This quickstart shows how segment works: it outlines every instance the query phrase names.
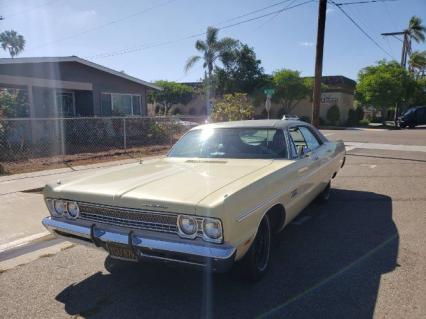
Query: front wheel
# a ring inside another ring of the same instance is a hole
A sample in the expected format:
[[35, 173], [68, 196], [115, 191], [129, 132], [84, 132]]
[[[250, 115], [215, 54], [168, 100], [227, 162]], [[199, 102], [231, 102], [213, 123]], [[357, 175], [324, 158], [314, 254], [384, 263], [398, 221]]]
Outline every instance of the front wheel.
[[245, 277], [253, 281], [257, 281], [263, 277], [267, 271], [269, 267], [271, 256], [271, 227], [269, 215], [265, 215], [262, 220], [259, 226], [258, 231], [254, 240], [249, 250], [243, 258], [241, 264], [243, 273]]

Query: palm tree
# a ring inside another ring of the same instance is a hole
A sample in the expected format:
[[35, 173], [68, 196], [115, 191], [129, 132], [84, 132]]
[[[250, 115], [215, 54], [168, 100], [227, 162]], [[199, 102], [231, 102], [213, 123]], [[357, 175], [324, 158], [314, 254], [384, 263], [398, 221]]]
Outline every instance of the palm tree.
[[415, 73], [417, 73], [417, 75], [420, 75], [424, 73], [426, 69], [426, 51], [416, 51], [411, 54], [409, 62], [409, 66], [410, 72]]
[[4, 50], [8, 50], [12, 58], [13, 58], [23, 51], [25, 46], [25, 40], [23, 36], [18, 34], [16, 31], [12, 30], [8, 31], [4, 31], [4, 32], [0, 34], [0, 41], [1, 45]]
[[422, 20], [420, 17], [414, 16], [410, 19], [408, 28], [405, 31], [411, 39], [413, 39], [418, 43], [423, 42], [425, 41], [425, 37], [426, 27], [422, 24]]
[[207, 87], [208, 85], [207, 94], [207, 111], [209, 116], [210, 110], [211, 82], [212, 77], [213, 69], [217, 61], [219, 60], [223, 61], [230, 52], [234, 48], [238, 45], [238, 41], [234, 39], [226, 37], [219, 40], [218, 37], [218, 33], [219, 29], [212, 27], [208, 27], [207, 29], [205, 41], [201, 40], [197, 40], [195, 44], [196, 51], [200, 51], [201, 55], [196, 55], [189, 58], [185, 65], [185, 71], [188, 72], [198, 61], [203, 60], [203, 68], [208, 72], [205, 72], [205, 80], [207, 80]]

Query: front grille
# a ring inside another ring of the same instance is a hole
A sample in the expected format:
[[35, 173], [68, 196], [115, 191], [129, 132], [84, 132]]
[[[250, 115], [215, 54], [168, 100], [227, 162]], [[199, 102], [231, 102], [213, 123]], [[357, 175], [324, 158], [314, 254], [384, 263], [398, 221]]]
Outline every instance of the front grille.
[[177, 215], [167, 214], [159, 212], [144, 211], [132, 209], [128, 209], [119, 207], [105, 206], [83, 203], [79, 203], [80, 213], [80, 218], [88, 221], [99, 222], [120, 226], [124, 226], [132, 228], [157, 231], [173, 233], [177, 233]]

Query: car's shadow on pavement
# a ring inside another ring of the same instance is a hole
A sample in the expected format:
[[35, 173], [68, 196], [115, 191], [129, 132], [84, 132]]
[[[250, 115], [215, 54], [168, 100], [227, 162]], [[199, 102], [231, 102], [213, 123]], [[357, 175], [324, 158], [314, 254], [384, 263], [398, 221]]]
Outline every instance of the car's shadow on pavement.
[[279, 245], [274, 248], [272, 265], [269, 272], [260, 282], [253, 284], [240, 279], [236, 271], [226, 274], [210, 276], [200, 271], [183, 268], [172, 268], [159, 264], [129, 265], [120, 274], [97, 273], [64, 289], [55, 299], [64, 304], [67, 314], [85, 317], [131, 318], [174, 318], [181, 317], [190, 318], [207, 317], [248, 318], [260, 316], [287, 318], [372, 318], [382, 274], [392, 271], [396, 266], [399, 241], [397, 230], [392, 218], [392, 203], [390, 197], [374, 193], [333, 189], [329, 203], [322, 205], [311, 204], [299, 218], [279, 235]]

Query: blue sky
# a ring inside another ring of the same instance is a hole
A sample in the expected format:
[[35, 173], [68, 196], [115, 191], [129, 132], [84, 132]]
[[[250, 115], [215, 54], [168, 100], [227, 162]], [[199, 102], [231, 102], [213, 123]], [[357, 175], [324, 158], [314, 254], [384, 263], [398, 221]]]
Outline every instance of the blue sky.
[[[138, 0], [18, 0], [12, 1], [0, 0], [0, 14], [6, 18], [0, 22], [0, 31], [14, 29], [26, 37], [27, 47], [21, 57], [42, 56], [60, 56], [75, 55], [149, 81], [163, 79], [175, 81], [197, 81], [203, 74], [201, 63], [186, 75], [183, 68], [188, 57], [197, 53], [194, 47], [195, 38], [172, 42], [167, 45], [154, 46], [155, 44], [181, 39], [186, 36], [204, 32], [209, 25], [223, 26], [271, 12], [289, 5], [295, 5], [307, 0], [292, 0], [264, 11], [237, 20], [225, 21], [257, 9], [280, 2], [280, 0]], [[314, 71], [315, 47], [318, 3], [314, 1], [282, 13], [222, 30], [219, 35], [233, 37], [253, 47], [267, 73], [280, 68], [296, 69], [306, 76], [312, 75]], [[323, 75], [342, 75], [355, 79], [359, 69], [383, 58], [391, 59], [369, 40], [336, 8], [329, 3], [326, 28]], [[400, 56], [401, 42], [393, 38], [383, 38], [379, 33], [402, 30], [412, 15], [420, 16], [426, 25], [426, 0], [398, 0], [393, 1], [354, 5], [343, 7], [377, 42], [398, 61]], [[426, 44], [415, 45], [415, 49], [426, 50]], [[0, 57], [8, 57], [7, 52], [1, 51]], [[351, 2], [356, 0], [335, 0], [339, 2]], [[101, 54], [115, 52], [110, 57]], [[129, 47], [136, 49], [128, 52]]]

